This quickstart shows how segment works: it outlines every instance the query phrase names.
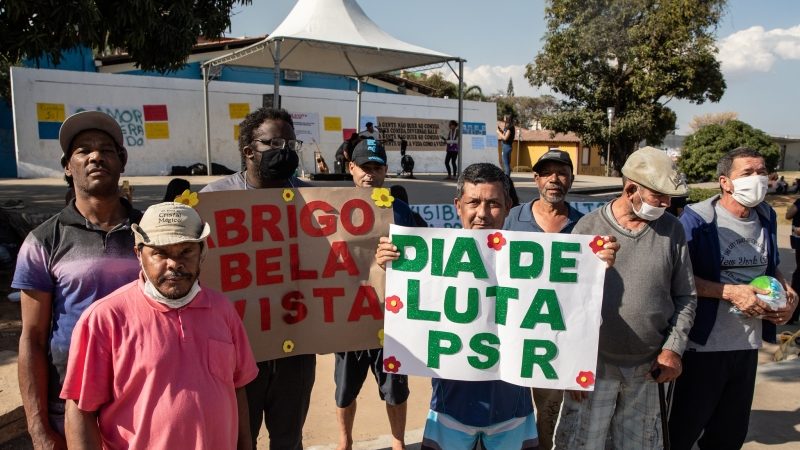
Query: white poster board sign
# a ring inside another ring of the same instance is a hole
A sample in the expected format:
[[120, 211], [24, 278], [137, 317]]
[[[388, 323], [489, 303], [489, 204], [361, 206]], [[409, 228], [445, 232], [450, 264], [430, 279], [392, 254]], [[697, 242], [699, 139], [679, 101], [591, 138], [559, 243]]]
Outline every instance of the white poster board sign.
[[595, 376], [605, 269], [605, 263], [595, 256], [603, 244], [598, 236], [503, 231], [409, 228], [391, 225], [389, 235], [401, 254], [401, 258], [387, 265], [384, 336], [384, 371], [465, 381], [503, 380], [517, 385], [558, 389], [592, 390]]

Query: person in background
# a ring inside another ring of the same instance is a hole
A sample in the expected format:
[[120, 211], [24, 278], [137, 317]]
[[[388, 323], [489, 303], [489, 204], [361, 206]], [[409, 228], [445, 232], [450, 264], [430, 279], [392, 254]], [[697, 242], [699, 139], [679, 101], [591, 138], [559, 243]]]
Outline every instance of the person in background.
[[380, 135], [378, 128], [374, 126], [372, 122], [366, 122], [365, 127], [366, 129], [362, 131], [358, 134], [361, 139], [373, 139], [379, 141], [381, 140]]
[[[259, 373], [255, 380], [246, 386], [249, 409], [250, 429], [254, 449], [263, 420], [269, 434], [270, 448], [276, 450], [302, 450], [302, 432], [308, 411], [315, 377], [316, 357], [312, 354], [294, 356], [258, 362]], [[245, 170], [225, 177], [207, 185], [199, 192], [209, 192], [290, 187], [307, 187], [311, 185], [293, 176], [300, 160], [297, 153], [303, 145], [296, 138], [291, 115], [283, 109], [261, 108], [247, 115], [240, 124], [239, 151], [245, 160]]]
[[504, 124], [502, 128], [498, 125], [497, 129], [500, 135], [503, 168], [506, 175], [510, 176], [512, 171], [511, 168], [511, 155], [513, 142], [516, 136], [516, 130], [514, 125], [512, 116], [508, 115], [504, 115], [503, 120]]
[[63, 153], [61, 159], [67, 184], [73, 188], [75, 196], [63, 210], [33, 230], [26, 238], [19, 251], [12, 287], [21, 291], [22, 330], [19, 343], [18, 376], [21, 395], [34, 448], [65, 448], [64, 431], [65, 402], [59, 398], [69, 357], [72, 331], [82, 312], [96, 301], [136, 278], [139, 271], [139, 263], [133, 251], [134, 242], [130, 227], [142, 217], [120, 193], [118, 183], [127, 161], [128, 154], [123, 145], [123, 134], [119, 125], [110, 115], [97, 111], [84, 111], [68, 117], [60, 127], [59, 142]]
[[357, 133], [352, 133], [349, 138], [342, 143], [335, 153], [336, 167], [337, 173], [345, 174], [347, 172], [352, 153], [356, 145], [361, 139]]
[[165, 202], [149, 207], [138, 224], [132, 224], [135, 240], [134, 250], [141, 264], [141, 272], [133, 281], [87, 308], [77, 323], [72, 337], [69, 361], [61, 397], [66, 400], [66, 436], [69, 448], [122, 448], [161, 449], [194, 448], [249, 450], [252, 446], [249, 426], [247, 400], [244, 387], [258, 372], [243, 324], [229, 298], [198, 283], [210, 228], [192, 207], [176, 202]]
[[191, 185], [189, 181], [185, 179], [179, 178], [174, 178], [168, 183], [163, 200], [163, 202], [170, 202], [175, 201], [176, 197], [179, 197], [184, 191], [189, 190], [191, 191]]
[[[458, 126], [458, 122], [454, 120], [450, 120], [448, 127], [449, 129], [447, 137], [442, 139], [446, 142], [446, 151], [445, 164], [447, 172], [447, 176], [444, 180], [453, 180], [458, 178], [458, 166], [457, 168], [459, 150], [458, 141], [459, 133]], [[452, 165], [452, 172], [451, 169], [451, 163]]]
[[[800, 214], [797, 213], [800, 208], [800, 198], [797, 198], [787, 209], [785, 216], [786, 220], [791, 220], [791, 224], [790, 247], [794, 250], [795, 256], [795, 269], [792, 275], [791, 284], [792, 288], [796, 292], [800, 291]], [[795, 324], [800, 318], [800, 308], [796, 308], [789, 321], [788, 324]]]

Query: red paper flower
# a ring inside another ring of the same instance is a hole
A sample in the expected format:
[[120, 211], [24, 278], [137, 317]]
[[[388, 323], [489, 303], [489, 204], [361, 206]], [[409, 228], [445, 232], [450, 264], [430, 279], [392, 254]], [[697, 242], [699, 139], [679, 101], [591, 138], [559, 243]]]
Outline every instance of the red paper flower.
[[598, 235], [594, 237], [589, 245], [592, 250], [595, 254], [602, 250], [603, 250], [604, 246], [607, 242], [600, 236]]
[[396, 314], [403, 308], [404, 304], [398, 296], [394, 295], [385, 299], [385, 306], [386, 310]]
[[507, 242], [502, 233], [498, 231], [489, 235], [487, 242], [488, 247], [498, 251], [504, 246]]
[[592, 371], [580, 371], [576, 378], [576, 381], [581, 387], [586, 388], [590, 386], [594, 385], [595, 381], [594, 375]]
[[393, 356], [389, 357], [384, 359], [383, 363], [384, 367], [384, 372], [391, 373], [397, 373], [402, 364]]

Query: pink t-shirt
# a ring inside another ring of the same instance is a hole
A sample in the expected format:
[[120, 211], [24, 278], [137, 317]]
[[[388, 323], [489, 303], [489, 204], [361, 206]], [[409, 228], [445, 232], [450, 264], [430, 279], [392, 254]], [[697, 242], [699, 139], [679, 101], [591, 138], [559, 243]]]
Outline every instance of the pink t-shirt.
[[204, 287], [194, 300], [183, 308], [173, 310], [145, 296], [141, 279], [126, 285], [91, 306], [83, 313], [73, 332], [66, 377], [60, 397], [77, 401], [83, 411], [97, 411], [104, 448], [170, 449], [174, 448], [217, 449], [235, 449], [237, 443], [238, 417], [235, 391], [256, 377], [258, 370], [242, 323], [228, 299], [215, 291]]

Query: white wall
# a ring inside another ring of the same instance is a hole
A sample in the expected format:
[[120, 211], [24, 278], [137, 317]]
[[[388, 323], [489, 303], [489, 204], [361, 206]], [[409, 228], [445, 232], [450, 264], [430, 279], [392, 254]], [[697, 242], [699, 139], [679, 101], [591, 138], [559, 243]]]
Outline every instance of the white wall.
[[[187, 166], [199, 162], [206, 163], [202, 81], [182, 79], [20, 68], [12, 69], [13, 106], [18, 176], [24, 178], [63, 175], [59, 162], [61, 153], [57, 139], [39, 139], [42, 111], [37, 116], [37, 103], [63, 105], [63, 114], [67, 116], [78, 107], [99, 106], [113, 110], [141, 110], [143, 105], [167, 105], [169, 139], [140, 139], [141, 145], [127, 145], [129, 158], [126, 175], [160, 175], [175, 165]], [[229, 103], [247, 103], [251, 112], [262, 105], [262, 94], [272, 93], [272, 86], [214, 81], [210, 83], [210, 126], [212, 161], [236, 170], [240, 167], [238, 144], [234, 137], [234, 127], [242, 120], [231, 118]], [[342, 141], [342, 130], [325, 131], [324, 117], [340, 117], [343, 128], [356, 128], [356, 93], [348, 91], [287, 87], [281, 86], [282, 106], [291, 113], [317, 113], [319, 117], [319, 146], [329, 166], [333, 166], [335, 152]], [[362, 116], [383, 116], [434, 119], [457, 119], [457, 100], [387, 94], [363, 93], [362, 98]], [[466, 101], [464, 105], [464, 122], [483, 122], [493, 139], [496, 115], [496, 104]], [[408, 148], [416, 163], [415, 172], [444, 172], [444, 144], [441, 152], [415, 152], [413, 148]], [[476, 162], [497, 162], [496, 144], [480, 149], [472, 149], [472, 136], [464, 135], [463, 166]], [[308, 142], [304, 146], [303, 159], [306, 168], [313, 171], [314, 143]], [[389, 152], [389, 172], [399, 171], [399, 152]]]

